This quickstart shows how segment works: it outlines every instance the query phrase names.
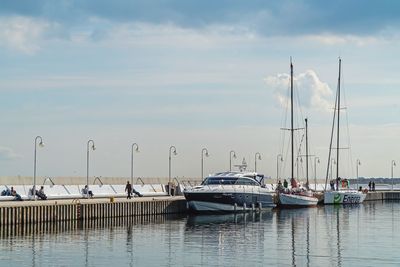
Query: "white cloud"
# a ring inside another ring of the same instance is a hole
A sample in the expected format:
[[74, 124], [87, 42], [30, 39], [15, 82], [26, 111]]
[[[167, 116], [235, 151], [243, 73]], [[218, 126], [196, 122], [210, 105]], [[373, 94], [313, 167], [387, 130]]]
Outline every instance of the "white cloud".
[[14, 160], [19, 158], [21, 157], [12, 150], [12, 149], [5, 147], [0, 147], [0, 160]]
[[10, 49], [16, 50], [28, 54], [32, 54], [36, 52], [40, 49], [40, 44], [43, 38], [51, 31], [58, 27], [56, 24], [41, 20], [26, 17], [17, 16], [13, 17], [4, 17], [0, 18], [0, 45], [4, 46]]
[[[327, 83], [321, 81], [314, 70], [307, 70], [306, 72], [298, 74], [294, 78], [294, 86], [300, 96], [302, 102], [300, 103], [303, 107], [310, 108], [314, 108], [327, 111], [332, 109], [332, 100], [330, 99], [332, 95], [332, 91]], [[288, 91], [290, 84], [290, 74], [278, 74], [275, 76], [268, 76], [265, 80], [268, 87], [274, 89], [274, 93], [280, 105], [285, 107], [287, 105], [289, 98]]]
[[363, 46], [372, 45], [383, 42], [386, 39], [383, 37], [367, 36], [347, 35], [325, 34], [321, 34], [317, 35], [308, 35], [304, 36], [305, 39], [313, 42], [313, 41], [327, 45], [333, 46], [340, 45], [344, 45], [353, 44], [357, 46]]

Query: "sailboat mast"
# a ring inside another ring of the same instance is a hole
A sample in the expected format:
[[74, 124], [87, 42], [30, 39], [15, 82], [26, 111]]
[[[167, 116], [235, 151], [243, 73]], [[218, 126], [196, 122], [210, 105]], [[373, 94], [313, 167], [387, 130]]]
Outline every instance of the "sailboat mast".
[[295, 178], [294, 177], [294, 132], [293, 113], [293, 65], [291, 60], [290, 64], [291, 72], [291, 129], [290, 127], [291, 135], [291, 179]]
[[305, 129], [306, 145], [306, 182], [307, 188], [308, 190], [309, 185], [308, 168], [308, 159], [309, 155], [308, 154], [308, 120], [309, 119], [305, 118]]
[[339, 176], [339, 157], [340, 141], [340, 137], [339, 133], [340, 127], [340, 95], [341, 77], [341, 58], [339, 58], [339, 68], [338, 85], [338, 89], [337, 102], [338, 100], [337, 109], [337, 142], [336, 168], [336, 178], [340, 177]]

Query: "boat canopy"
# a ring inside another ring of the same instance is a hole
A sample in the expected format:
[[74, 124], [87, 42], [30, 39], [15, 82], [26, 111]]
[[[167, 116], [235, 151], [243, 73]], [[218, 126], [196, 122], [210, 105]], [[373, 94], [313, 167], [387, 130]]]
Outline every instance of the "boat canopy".
[[255, 179], [247, 177], [239, 177], [223, 176], [225, 177], [217, 176], [209, 176], [211, 177], [207, 177], [203, 182], [202, 185], [245, 185], [256, 186], [260, 186], [260, 183], [255, 180]]

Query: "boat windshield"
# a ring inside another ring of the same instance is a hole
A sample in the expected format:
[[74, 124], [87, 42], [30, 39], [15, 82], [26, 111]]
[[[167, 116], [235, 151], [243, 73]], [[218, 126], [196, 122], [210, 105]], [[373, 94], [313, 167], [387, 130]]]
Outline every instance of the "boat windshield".
[[251, 178], [241, 177], [208, 177], [203, 181], [202, 185], [242, 185], [261, 186], [258, 182]]

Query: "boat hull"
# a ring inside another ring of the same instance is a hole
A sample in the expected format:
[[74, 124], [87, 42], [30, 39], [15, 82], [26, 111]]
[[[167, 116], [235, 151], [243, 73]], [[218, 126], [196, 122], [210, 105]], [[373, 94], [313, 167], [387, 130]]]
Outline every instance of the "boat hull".
[[280, 193], [279, 196], [279, 203], [281, 206], [294, 207], [307, 207], [316, 206], [318, 203], [318, 198], [312, 196], [308, 196], [293, 194]]
[[358, 191], [326, 191], [324, 194], [324, 204], [357, 204], [361, 203], [365, 200], [366, 196], [366, 194], [362, 192]]
[[232, 212], [237, 211], [250, 210], [254, 208], [271, 209], [276, 206], [273, 199], [273, 193], [263, 193], [241, 192], [211, 192], [185, 191], [184, 193], [185, 197], [188, 202], [189, 209], [192, 211], [201, 212]]

